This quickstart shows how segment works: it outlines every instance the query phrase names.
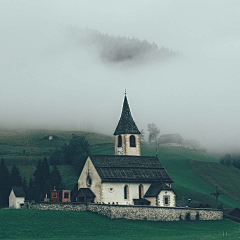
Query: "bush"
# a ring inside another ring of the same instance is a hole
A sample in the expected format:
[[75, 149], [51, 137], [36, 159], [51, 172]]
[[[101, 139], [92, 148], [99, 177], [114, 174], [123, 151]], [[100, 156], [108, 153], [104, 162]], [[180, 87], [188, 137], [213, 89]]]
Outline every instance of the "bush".
[[188, 221], [192, 220], [191, 219], [190, 213], [186, 213], [186, 220]]

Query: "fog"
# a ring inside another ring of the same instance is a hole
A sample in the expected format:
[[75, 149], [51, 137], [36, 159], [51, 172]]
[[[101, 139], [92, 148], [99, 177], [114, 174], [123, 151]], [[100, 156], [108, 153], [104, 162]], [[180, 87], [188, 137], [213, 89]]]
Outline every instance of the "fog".
[[[160, 128], [161, 134], [178, 133], [185, 139], [197, 139], [204, 146], [211, 150], [232, 151], [240, 148], [240, 92], [239, 70], [240, 58], [240, 19], [239, 15], [240, 1], [203, 1], [173, 1], [169, 0], [159, 1], [155, 0], [143, 1], [81, 1], [77, 0], [61, 1], [27, 1], [1, 0], [0, 5], [0, 79], [1, 83], [0, 104], [0, 129], [31, 129], [84, 130], [112, 135], [120, 117], [125, 88], [135, 122], [139, 129], [144, 129], [147, 133], [147, 123], [155, 123]], [[138, 57], [121, 61], [105, 61], [101, 56], [105, 48], [94, 38], [94, 44], [83, 44], [80, 39], [86, 28], [117, 38], [119, 36], [154, 43], [160, 48], [164, 47], [175, 52], [180, 52], [181, 56], [171, 58], [161, 62], [150, 55], [146, 58]]]

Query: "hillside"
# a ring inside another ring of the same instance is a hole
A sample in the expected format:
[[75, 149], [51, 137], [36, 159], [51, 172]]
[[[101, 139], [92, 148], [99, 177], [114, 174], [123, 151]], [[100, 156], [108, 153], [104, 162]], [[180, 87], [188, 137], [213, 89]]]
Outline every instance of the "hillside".
[[[204, 203], [208, 203], [215, 208], [215, 199], [210, 195], [215, 189], [216, 184], [225, 194], [219, 197], [219, 203], [223, 203], [226, 206], [233, 207], [240, 206], [239, 200], [239, 194], [236, 189], [239, 189], [240, 175], [238, 170], [232, 167], [227, 167], [219, 163], [219, 156], [206, 153], [199, 151], [182, 148], [166, 147], [158, 147], [158, 158], [169, 173], [174, 182], [173, 187], [179, 199], [183, 198], [187, 199], [189, 198], [196, 199]], [[51, 131], [3, 132], [0, 132], [0, 154], [5, 159], [6, 163], [9, 168], [14, 164], [18, 166], [22, 175], [28, 178], [33, 174], [38, 159], [49, 156], [52, 151], [59, 147], [70, 139], [73, 132], [55, 131]], [[89, 142], [91, 147], [91, 154], [103, 154], [112, 155], [114, 152], [113, 141], [113, 137], [99, 134], [84, 132], [74, 132], [75, 134], [84, 135]], [[72, 167], [68, 165], [61, 165], [59, 167], [66, 189], [72, 189], [78, 177]], [[155, 156], [156, 152], [156, 146], [142, 143], [142, 155], [149, 156]], [[58, 136], [50, 141], [44, 138], [49, 135]], [[23, 152], [25, 149], [25, 155]]]

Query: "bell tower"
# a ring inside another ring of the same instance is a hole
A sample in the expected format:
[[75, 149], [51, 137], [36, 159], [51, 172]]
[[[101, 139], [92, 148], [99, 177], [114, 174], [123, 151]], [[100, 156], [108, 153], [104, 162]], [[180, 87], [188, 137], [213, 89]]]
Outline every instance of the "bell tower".
[[126, 155], [141, 156], [140, 138], [140, 134], [141, 134], [136, 125], [132, 117], [131, 113], [126, 94], [126, 91], [125, 94], [124, 99], [121, 116], [116, 129], [113, 135], [114, 135], [114, 143], [115, 155]]

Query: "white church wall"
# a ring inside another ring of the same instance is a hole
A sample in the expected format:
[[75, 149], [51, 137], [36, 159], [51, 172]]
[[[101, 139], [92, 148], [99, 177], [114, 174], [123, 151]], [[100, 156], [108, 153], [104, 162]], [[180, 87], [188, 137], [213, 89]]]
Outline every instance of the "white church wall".
[[78, 189], [81, 188], [88, 188], [86, 180], [87, 178], [88, 172], [89, 170], [89, 175], [92, 181], [90, 188], [95, 195], [96, 195], [95, 202], [100, 202], [102, 201], [101, 196], [101, 180], [89, 156], [84, 166], [80, 176], [78, 180]]
[[[102, 192], [103, 196], [102, 201], [103, 202], [107, 204], [110, 203], [112, 204], [114, 201], [115, 205], [116, 203], [124, 205], [132, 205], [134, 204], [133, 199], [139, 199], [139, 187], [140, 183], [102, 183]], [[124, 186], [127, 185], [128, 185], [129, 189], [129, 197], [126, 201], [124, 198]], [[152, 184], [142, 184], [143, 186], [143, 195], [144, 195], [150, 186]]]
[[[175, 193], [171, 190], [162, 190], [158, 196], [158, 206], [165, 207], [176, 207], [176, 197]], [[168, 199], [168, 204], [165, 204], [165, 197], [168, 197], [169, 201]]]
[[17, 209], [21, 208], [21, 204], [24, 204], [25, 198], [26, 197], [16, 197], [12, 189], [11, 192], [9, 196], [9, 208], [13, 208]]

